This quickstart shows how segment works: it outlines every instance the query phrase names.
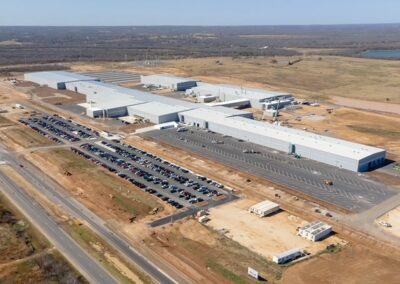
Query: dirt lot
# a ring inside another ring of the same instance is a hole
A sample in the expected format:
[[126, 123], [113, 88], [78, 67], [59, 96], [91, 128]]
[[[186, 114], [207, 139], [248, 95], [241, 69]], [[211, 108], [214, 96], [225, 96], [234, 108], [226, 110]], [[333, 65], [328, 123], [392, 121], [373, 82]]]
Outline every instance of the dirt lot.
[[400, 237], [400, 207], [398, 207], [388, 212], [382, 216], [377, 220], [377, 222], [382, 221], [387, 222], [393, 226], [389, 228], [379, 225], [381, 229], [385, 231], [398, 237]]
[[268, 261], [262, 257], [255, 254], [241, 245], [222, 235], [205, 227], [194, 220], [190, 219], [173, 225], [156, 230], [153, 235], [145, 240], [146, 245], [168, 260], [176, 266], [186, 272], [191, 278], [192, 283], [250, 283], [254, 282], [247, 277], [247, 267], [250, 266], [260, 271], [260, 273], [270, 281], [281, 277], [281, 268], [273, 263]]
[[329, 244], [338, 244], [345, 245], [344, 241], [335, 236], [331, 236], [323, 241], [317, 242], [311, 242], [297, 235], [297, 228], [305, 225], [307, 222], [300, 218], [283, 211], [273, 215], [263, 218], [257, 216], [248, 212], [248, 208], [258, 202], [253, 200], [243, 199], [242, 200], [212, 209], [210, 211], [210, 221], [206, 224], [211, 227], [216, 231], [227, 230], [226, 236], [255, 252], [271, 260], [273, 256], [294, 248], [304, 249], [312, 254], [315, 254], [325, 249]]
[[400, 106], [397, 104], [374, 102], [362, 100], [348, 98], [338, 97], [332, 97], [332, 102], [335, 104], [347, 107], [372, 111], [387, 112], [396, 114], [400, 115]]
[[[62, 185], [68, 190], [80, 201], [89, 208], [106, 220], [122, 224], [130, 224], [130, 218], [135, 221], [148, 217], [146, 220], [161, 216], [170, 213], [173, 209], [162, 205], [152, 196], [135, 188], [128, 182], [114, 175], [76, 155], [66, 149], [53, 149], [53, 150], [37, 152], [27, 155], [26, 158]], [[156, 215], [148, 216], [149, 212], [154, 208], [158, 208], [160, 212]], [[64, 175], [65, 171], [70, 172], [71, 176]], [[102, 206], [97, 205], [102, 204]]]
[[[28, 93], [33, 95], [37, 97], [45, 102], [56, 105], [65, 104], [75, 104], [82, 103], [86, 101], [86, 97], [84, 95], [69, 91], [65, 90], [55, 90], [51, 88], [47, 87], [40, 87], [32, 85], [29, 89]], [[22, 88], [18, 88], [23, 91], [27, 91], [26, 87]]]
[[386, 256], [379, 255], [373, 252], [369, 248], [359, 245], [348, 245], [341, 252], [334, 254], [324, 254], [306, 261], [300, 263], [288, 268], [283, 276], [282, 283], [316, 284], [321, 283], [346, 283], [351, 284], [366, 283], [381, 283], [394, 284], [400, 282], [400, 274], [397, 272], [400, 265], [400, 261]]
[[118, 130], [123, 132], [126, 133], [133, 133], [137, 130], [143, 128], [149, 127], [155, 125], [152, 123], [147, 122], [143, 122], [141, 123], [137, 123], [125, 125], [119, 128]]

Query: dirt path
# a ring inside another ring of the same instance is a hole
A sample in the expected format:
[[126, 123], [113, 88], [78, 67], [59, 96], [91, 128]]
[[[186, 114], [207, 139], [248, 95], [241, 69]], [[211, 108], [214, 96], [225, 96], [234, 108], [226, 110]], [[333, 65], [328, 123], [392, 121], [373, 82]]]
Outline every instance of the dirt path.
[[392, 113], [396, 114], [400, 114], [400, 104], [390, 103], [375, 102], [356, 99], [333, 96], [331, 101], [335, 104], [347, 107], [366, 110], [384, 112]]

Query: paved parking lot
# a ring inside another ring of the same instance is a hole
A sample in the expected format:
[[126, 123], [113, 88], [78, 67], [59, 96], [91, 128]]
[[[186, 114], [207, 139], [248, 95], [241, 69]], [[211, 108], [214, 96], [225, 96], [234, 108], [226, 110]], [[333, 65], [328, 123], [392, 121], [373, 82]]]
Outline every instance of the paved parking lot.
[[[186, 169], [137, 148], [117, 142], [103, 139], [99, 137], [98, 133], [89, 128], [58, 116], [49, 116], [45, 115], [26, 119], [21, 119], [20, 122], [30, 127], [50, 139], [57, 139], [60, 143], [75, 142], [71, 150], [75, 153], [106, 169], [145, 191], [156, 196], [165, 202], [178, 209], [188, 207], [188, 212], [193, 213], [199, 208], [215, 206], [237, 198], [225, 190], [224, 186], [206, 177], [195, 174]], [[174, 219], [185, 218], [187, 214], [179, 213]], [[166, 220], [162, 220], [157, 223], [164, 224]]]
[[[377, 204], [394, 195], [394, 191], [386, 186], [349, 171], [306, 159], [297, 159], [284, 153], [280, 153], [272, 149], [239, 140], [208, 131], [189, 127], [189, 131], [179, 132], [174, 129], [150, 131], [142, 135], [191, 151], [236, 168], [267, 179], [295, 190], [312, 197], [353, 212], [359, 212], [372, 207]], [[325, 179], [333, 180], [333, 185], [325, 185]]]
[[49, 116], [45, 116], [28, 118], [26, 119], [20, 119], [19, 122], [30, 127], [34, 130], [47, 137], [51, 140], [59, 144], [64, 144], [63, 140], [71, 142], [77, 142], [83, 140], [92, 140], [96, 139], [97, 134], [92, 131], [92, 129], [71, 121], [72, 120], [65, 120], [58, 116]]

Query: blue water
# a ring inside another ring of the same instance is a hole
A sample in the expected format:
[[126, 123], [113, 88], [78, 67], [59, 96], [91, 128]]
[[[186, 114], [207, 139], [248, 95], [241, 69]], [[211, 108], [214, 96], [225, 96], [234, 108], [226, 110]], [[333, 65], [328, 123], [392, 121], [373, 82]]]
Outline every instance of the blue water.
[[362, 53], [363, 58], [364, 57], [373, 58], [394, 59], [400, 59], [400, 49], [396, 49], [394, 50], [369, 50]]

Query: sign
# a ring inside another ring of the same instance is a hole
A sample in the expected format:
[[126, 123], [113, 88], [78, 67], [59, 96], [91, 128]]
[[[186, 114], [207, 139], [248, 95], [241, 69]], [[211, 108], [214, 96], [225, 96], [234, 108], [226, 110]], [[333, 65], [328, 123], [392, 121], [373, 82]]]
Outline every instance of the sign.
[[250, 267], [248, 267], [248, 275], [258, 280], [259, 279], [259, 275], [258, 271], [257, 271], [254, 269]]

